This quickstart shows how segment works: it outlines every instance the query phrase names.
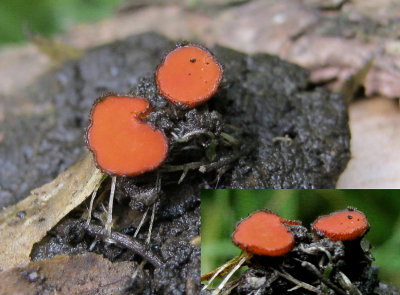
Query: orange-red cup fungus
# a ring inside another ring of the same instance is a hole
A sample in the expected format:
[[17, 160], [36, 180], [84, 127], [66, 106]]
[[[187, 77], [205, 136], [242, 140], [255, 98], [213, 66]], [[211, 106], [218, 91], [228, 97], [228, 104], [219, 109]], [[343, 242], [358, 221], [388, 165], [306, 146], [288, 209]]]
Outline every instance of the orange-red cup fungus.
[[320, 216], [312, 225], [313, 230], [318, 236], [327, 237], [334, 241], [348, 241], [358, 239], [356, 238], [361, 237], [369, 230], [369, 224], [365, 214], [355, 209], [346, 209], [348, 210], [338, 211], [325, 216]]
[[232, 235], [232, 241], [241, 249], [256, 255], [271, 256], [282, 256], [291, 251], [294, 246], [294, 238], [285, 225], [283, 219], [275, 214], [263, 211], [257, 211], [239, 223]]
[[157, 168], [165, 159], [168, 153], [168, 141], [164, 134], [160, 131], [155, 129], [150, 125], [143, 121], [145, 117], [151, 110], [149, 102], [145, 99], [137, 97], [122, 97], [111, 95], [99, 99], [93, 106], [90, 117], [90, 123], [86, 133], [86, 140], [89, 149], [93, 152], [97, 166], [105, 173], [115, 176], [134, 176]]
[[207, 50], [200, 46], [191, 44], [187, 44], [178, 47], [167, 54], [156, 72], [156, 80], [158, 88], [161, 94], [173, 103], [180, 103], [192, 107], [200, 104], [211, 98], [217, 90], [223, 78], [223, 69], [214, 56]]

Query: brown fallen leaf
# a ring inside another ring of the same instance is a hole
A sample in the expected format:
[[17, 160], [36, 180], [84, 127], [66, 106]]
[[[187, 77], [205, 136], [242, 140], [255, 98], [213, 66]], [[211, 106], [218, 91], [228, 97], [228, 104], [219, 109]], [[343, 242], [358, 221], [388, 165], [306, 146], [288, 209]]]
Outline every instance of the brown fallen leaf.
[[29, 34], [28, 39], [44, 54], [49, 57], [49, 59], [57, 65], [61, 65], [65, 62], [69, 60], [74, 60], [79, 58], [83, 54], [83, 50], [78, 49], [70, 46], [66, 44], [49, 39], [42, 36], [38, 35]]
[[369, 100], [355, 102], [350, 107], [350, 124], [352, 132], [351, 146], [352, 154], [352, 158], [347, 167], [340, 177], [336, 188], [360, 188], [364, 189], [371, 188], [377, 189], [382, 188], [400, 188], [400, 109], [395, 101], [379, 98], [367, 99]]
[[100, 255], [89, 253], [89, 254], [73, 256], [57, 256], [51, 259], [47, 259], [30, 263], [23, 267], [12, 268], [6, 271], [0, 272], [0, 294], [52, 294], [121, 294], [129, 285], [131, 278], [129, 274], [133, 273], [135, 264], [131, 262], [126, 262], [112, 263]]
[[400, 8], [398, 0], [353, 0], [346, 3], [343, 8], [343, 12], [349, 15], [352, 19], [367, 18], [371, 19], [378, 23], [382, 25], [387, 25], [390, 20], [399, 16], [400, 14]]
[[55, 180], [32, 191], [30, 195], [25, 199], [14, 205], [0, 211], [0, 270], [5, 270], [28, 263], [30, 259], [29, 257], [33, 244], [40, 241], [52, 227], [53, 227], [66, 215], [90, 195], [94, 189], [103, 180], [103, 174], [95, 167], [93, 159], [88, 152], [83, 159], [59, 175]]
[[374, 60], [372, 57], [368, 62], [359, 69], [358, 70], [355, 74], [348, 77], [341, 86], [340, 90], [337, 92], [341, 93], [344, 98], [346, 102], [350, 103], [354, 96], [357, 90], [363, 85], [364, 85], [365, 81], [366, 78], [373, 65]]
[[219, 15], [212, 26], [213, 41], [219, 44], [250, 53], [261, 52], [266, 52], [278, 55], [284, 57], [293, 45], [294, 40], [303, 35], [307, 30], [318, 22], [318, 12], [309, 9], [298, 0], [278, 1], [269, 0], [267, 1], [253, 1], [248, 4], [226, 10]]
[[[354, 76], [372, 57], [375, 61], [363, 82], [367, 96], [378, 95], [393, 98], [400, 97], [400, 87], [398, 81], [400, 77], [400, 45], [397, 39], [395, 26], [386, 25], [398, 23], [398, 14], [389, 11], [398, 11], [396, 0], [375, 1], [377, 0], [357, 1], [357, 5], [350, 3], [344, 5], [342, 10], [327, 12], [317, 9], [307, 1], [293, 0], [284, 1], [255, 1], [245, 5], [225, 10], [213, 21], [211, 33], [214, 40], [220, 44], [250, 53], [265, 51], [303, 66], [311, 71], [311, 81], [319, 84], [326, 83], [328, 88], [332, 90], [339, 89], [349, 76]], [[373, 18], [379, 29], [371, 30], [366, 24]], [[352, 26], [353, 21], [356, 25]]]
[[[113, 18], [95, 24], [75, 26], [57, 40], [64, 44], [83, 49], [124, 38], [130, 35], [150, 31], [161, 33], [172, 39], [182, 39], [197, 40], [208, 45], [216, 43], [250, 53], [265, 51], [287, 59], [311, 70], [313, 80], [323, 80], [319, 73], [326, 68], [335, 68], [337, 80], [341, 82], [356, 71], [371, 57], [375, 57], [374, 65], [365, 82], [367, 96], [378, 95], [389, 97], [400, 97], [400, 87], [397, 82], [400, 76], [400, 43], [396, 35], [400, 28], [398, 0], [354, 0], [350, 1], [332, 0], [317, 1], [291, 0], [264, 0], [233, 6], [208, 15], [195, 10], [188, 11], [184, 5], [169, 5], [177, 2], [169, 0], [167, 5], [153, 6], [147, 1], [140, 1], [132, 6], [141, 8], [118, 14]], [[51, 66], [47, 59], [40, 55], [34, 45], [29, 48], [6, 48], [0, 51], [0, 88], [2, 92], [8, 94], [29, 84], [40, 74]], [[326, 3], [339, 3], [340, 10], [326, 11], [317, 8]], [[348, 23], [361, 23], [359, 29], [351, 27]], [[338, 25], [333, 26], [338, 31], [332, 30], [332, 20], [338, 20]], [[373, 31], [376, 26], [379, 30]]]

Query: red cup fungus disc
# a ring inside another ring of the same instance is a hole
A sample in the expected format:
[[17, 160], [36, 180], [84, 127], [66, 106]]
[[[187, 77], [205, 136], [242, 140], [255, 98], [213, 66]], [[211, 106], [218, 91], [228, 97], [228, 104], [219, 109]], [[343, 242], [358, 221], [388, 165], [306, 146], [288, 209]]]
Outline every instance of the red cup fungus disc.
[[319, 217], [312, 225], [313, 231], [319, 236], [325, 236], [334, 241], [343, 241], [354, 240], [364, 235], [368, 231], [369, 227], [368, 221], [365, 215], [360, 211], [353, 209], [349, 209], [347, 210], [339, 211], [332, 213], [329, 215]]
[[294, 245], [294, 237], [288, 230], [281, 218], [275, 214], [263, 211], [257, 211], [242, 221], [237, 225], [232, 237], [233, 242], [241, 249], [257, 255], [272, 256], [282, 256], [291, 251]]
[[160, 93], [169, 100], [174, 103], [180, 103], [192, 107], [200, 104], [211, 98], [217, 90], [223, 78], [223, 69], [214, 56], [207, 50], [197, 45], [188, 44], [180, 46], [168, 53], [156, 71], [156, 80]]
[[90, 117], [90, 123], [86, 135], [87, 146], [93, 152], [97, 166], [105, 173], [115, 176], [135, 176], [154, 169], [161, 165], [168, 153], [168, 141], [164, 134], [160, 131], [155, 129], [144, 121], [144, 117], [150, 112], [151, 108], [149, 102], [145, 99], [137, 97], [121, 97], [112, 95], [98, 99], [93, 106]]

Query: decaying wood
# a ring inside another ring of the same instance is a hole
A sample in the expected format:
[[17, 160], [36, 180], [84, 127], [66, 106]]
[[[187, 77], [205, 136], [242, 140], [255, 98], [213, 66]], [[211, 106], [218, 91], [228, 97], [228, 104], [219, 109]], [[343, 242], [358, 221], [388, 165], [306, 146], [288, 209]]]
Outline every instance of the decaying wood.
[[122, 294], [129, 285], [131, 281], [131, 274], [135, 268], [135, 262], [123, 262], [113, 263], [99, 255], [88, 253], [88, 254], [73, 256], [57, 256], [51, 259], [47, 259], [40, 261], [32, 262], [23, 267], [18, 267], [0, 273], [0, 294], [52, 294]]

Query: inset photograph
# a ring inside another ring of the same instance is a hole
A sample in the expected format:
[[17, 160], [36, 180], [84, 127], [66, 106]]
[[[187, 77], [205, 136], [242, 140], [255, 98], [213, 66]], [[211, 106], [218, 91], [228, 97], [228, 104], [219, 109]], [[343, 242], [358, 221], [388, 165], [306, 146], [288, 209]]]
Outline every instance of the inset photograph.
[[201, 268], [202, 294], [251, 294], [255, 295], [270, 294], [358, 294], [400, 294], [400, 199], [398, 190], [203, 190], [201, 198]]

